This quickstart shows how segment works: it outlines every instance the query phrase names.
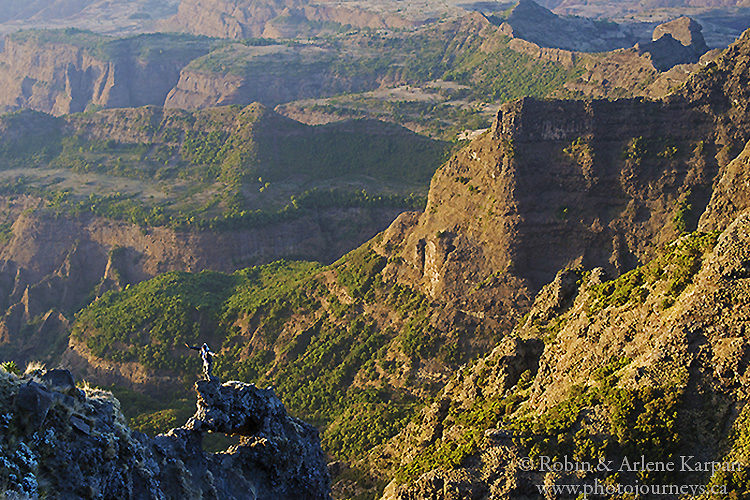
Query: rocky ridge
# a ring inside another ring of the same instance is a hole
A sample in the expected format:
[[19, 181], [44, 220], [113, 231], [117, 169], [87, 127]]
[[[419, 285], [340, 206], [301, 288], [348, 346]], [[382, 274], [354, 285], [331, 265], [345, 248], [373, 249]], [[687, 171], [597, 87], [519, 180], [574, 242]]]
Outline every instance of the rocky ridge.
[[[0, 490], [6, 495], [44, 496], [48, 494], [83, 497], [147, 498], [158, 499], [202, 495], [234, 498], [329, 499], [329, 480], [316, 429], [288, 415], [272, 389], [260, 390], [253, 385], [239, 382], [199, 381], [196, 385], [198, 400], [196, 413], [184, 427], [176, 428], [152, 438], [128, 428], [120, 411], [120, 404], [110, 393], [89, 387], [77, 388], [70, 371], [57, 369], [33, 371], [21, 377], [0, 369], [0, 403], [3, 433], [0, 439]], [[206, 431], [242, 436], [240, 443], [220, 453], [205, 453], [200, 444]], [[244, 418], [246, 425], [228, 427], [219, 422]]]
[[218, 37], [238, 39], [264, 36], [272, 38], [281, 37], [293, 37], [302, 34], [316, 34], [327, 31], [326, 22], [362, 28], [404, 28], [414, 26], [414, 22], [394, 12], [378, 12], [357, 6], [352, 6], [335, 2], [271, 1], [260, 2], [213, 0], [182, 0], [174, 17], [164, 23], [165, 28]]

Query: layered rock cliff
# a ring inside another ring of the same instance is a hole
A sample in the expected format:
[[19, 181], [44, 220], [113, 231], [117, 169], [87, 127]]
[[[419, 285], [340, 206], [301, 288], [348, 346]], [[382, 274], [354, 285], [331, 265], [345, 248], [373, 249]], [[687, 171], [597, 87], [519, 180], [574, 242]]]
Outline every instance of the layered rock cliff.
[[[185, 425], [151, 438], [127, 428], [118, 402], [111, 393], [86, 387], [82, 390], [77, 388], [70, 372], [63, 370], [37, 370], [20, 377], [0, 369], [0, 406], [2, 433], [0, 440], [0, 491], [9, 496], [54, 496], [150, 499], [181, 498], [206, 495], [223, 498], [329, 499], [329, 480], [316, 428], [287, 415], [283, 405], [270, 388], [265, 390], [241, 382], [199, 381], [196, 385], [198, 400], [196, 415]], [[240, 443], [220, 453], [205, 453], [202, 448], [202, 438], [208, 432], [240, 436]], [[230, 426], [220, 424], [227, 419], [242, 421], [242, 425]]]
[[4, 88], [0, 95], [0, 109], [12, 111], [21, 108], [29, 108], [58, 115], [85, 111], [89, 106], [102, 107], [127, 107], [151, 104], [163, 104], [169, 91], [178, 83], [181, 69], [190, 61], [209, 51], [210, 43], [206, 40], [188, 40], [176, 35], [146, 35], [123, 39], [111, 39], [88, 32], [69, 29], [54, 31], [28, 31], [7, 36], [0, 57], [0, 84]]
[[[336, 63], [350, 56], [318, 47], [300, 47], [292, 48], [282, 45], [261, 46], [257, 47], [233, 44], [193, 61], [181, 70], [179, 79], [164, 101], [166, 107], [191, 109], [217, 105], [240, 104], [259, 102], [270, 105], [301, 99], [327, 96], [373, 89], [379, 85], [384, 75], [375, 74], [347, 75], [337, 69]], [[217, 67], [217, 62], [226, 61]]]
[[[533, 291], [552, 279], [559, 269], [573, 265], [600, 266], [619, 273], [653, 256], [656, 249], [679, 234], [673, 222], [680, 203], [689, 203], [699, 215], [708, 202], [714, 179], [743, 148], [748, 138], [748, 110], [743, 81], [747, 81], [746, 55], [750, 42], [748, 32], [718, 60], [689, 80], [681, 93], [662, 101], [632, 100], [600, 101], [540, 101], [526, 99], [502, 106], [492, 130], [453, 157], [433, 178], [425, 212], [420, 215], [402, 215], [389, 229], [379, 247], [384, 255], [398, 255], [404, 260], [390, 263], [385, 272], [420, 287], [428, 296], [461, 302], [468, 310], [475, 299], [489, 317], [494, 315], [490, 295], [504, 296], [498, 276], [512, 276]], [[484, 290], [472, 290], [473, 283], [493, 283]]]

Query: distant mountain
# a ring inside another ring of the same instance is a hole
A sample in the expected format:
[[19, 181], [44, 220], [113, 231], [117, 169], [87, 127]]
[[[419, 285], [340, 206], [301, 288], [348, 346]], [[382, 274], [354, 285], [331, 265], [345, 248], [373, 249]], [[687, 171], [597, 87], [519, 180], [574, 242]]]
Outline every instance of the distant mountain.
[[0, 0], [0, 33], [9, 33], [20, 29], [39, 28], [64, 28], [73, 27], [94, 30], [98, 32], [119, 34], [154, 31], [156, 20], [173, 15], [177, 8], [178, 0], [125, 0], [114, 2], [107, 0], [31, 0], [27, 2], [12, 0]]
[[73, 17], [78, 14], [85, 8], [101, 0], [32, 0], [25, 2], [21, 2], [14, 0], [0, 0], [0, 22], [5, 22], [13, 20], [25, 20], [33, 18], [37, 20], [43, 20]]
[[609, 8], [613, 13], [625, 10], [636, 11], [640, 11], [652, 9], [688, 7], [701, 8], [732, 7], [746, 7], [750, 6], [750, 1], [746, 0], [640, 0], [625, 2], [614, 0], [540, 0], [539, 3], [550, 9], [554, 9], [560, 12], [572, 11], [582, 9], [593, 6], [600, 8]]
[[182, 0], [174, 17], [164, 23], [165, 29], [186, 31], [192, 33], [227, 38], [237, 39], [255, 37], [289, 37], [341, 30], [348, 26], [356, 28], [403, 28], [417, 25], [417, 23], [393, 10], [371, 8], [332, 2], [313, 2], [302, 0]]
[[521, 0], [506, 12], [501, 19], [501, 26], [506, 34], [532, 42], [544, 47], [586, 52], [596, 52], [607, 51], [625, 47], [631, 47], [640, 40], [633, 27], [619, 25], [614, 23], [583, 18], [561, 17], [531, 0]]

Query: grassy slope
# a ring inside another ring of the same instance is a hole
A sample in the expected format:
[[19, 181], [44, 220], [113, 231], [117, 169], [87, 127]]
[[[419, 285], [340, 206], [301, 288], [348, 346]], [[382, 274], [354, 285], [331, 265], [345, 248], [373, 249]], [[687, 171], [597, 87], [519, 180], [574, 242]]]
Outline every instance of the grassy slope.
[[[21, 112], [1, 117], [0, 126], [7, 131], [26, 129], [23, 134], [7, 135], [0, 145], [0, 165], [9, 172], [3, 191], [7, 193], [30, 192], [44, 196], [52, 210], [93, 213], [146, 226], [161, 225], [227, 228], [252, 225], [295, 216], [302, 210], [318, 207], [377, 206], [416, 207], [437, 165], [442, 161], [449, 145], [417, 135], [397, 126], [367, 120], [312, 127], [278, 116], [255, 103], [246, 107], [225, 107], [192, 112], [155, 108], [103, 111], [55, 119], [38, 113]], [[151, 199], [136, 192], [107, 192], [105, 188], [92, 191], [83, 186], [59, 187], [72, 174], [85, 176], [95, 185], [99, 176], [127, 178], [142, 186], [141, 192], [156, 192], [161, 196]], [[55, 175], [60, 169], [71, 174]], [[20, 170], [24, 176], [10, 175]]]

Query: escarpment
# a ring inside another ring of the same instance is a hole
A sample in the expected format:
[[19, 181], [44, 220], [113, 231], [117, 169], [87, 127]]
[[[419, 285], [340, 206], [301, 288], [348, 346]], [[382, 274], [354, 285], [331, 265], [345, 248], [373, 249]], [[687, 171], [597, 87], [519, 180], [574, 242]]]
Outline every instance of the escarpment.
[[[383, 500], [423, 498], [536, 498], [543, 495], [542, 486], [609, 484], [622, 486], [696, 483], [736, 496], [748, 491], [747, 481], [747, 363], [748, 245], [750, 223], [744, 170], [747, 164], [747, 108], [743, 100], [750, 50], [748, 32], [715, 63], [691, 78], [681, 92], [663, 101], [523, 102], [502, 109], [491, 132], [442, 169], [443, 183], [463, 177], [493, 197], [503, 192], [512, 203], [501, 221], [514, 234], [511, 243], [484, 251], [488, 237], [477, 220], [487, 214], [485, 206], [465, 205], [462, 211], [446, 212], [449, 190], [431, 198], [424, 216], [401, 217], [385, 234], [399, 234], [404, 241], [403, 262], [388, 263], [395, 276], [410, 276], [441, 300], [459, 301], [463, 284], [490, 273], [477, 266], [462, 276], [451, 266], [465, 254], [490, 255], [481, 261], [499, 263], [538, 292], [526, 314], [490, 354], [459, 370], [437, 397], [409, 426], [362, 461], [394, 478], [383, 493]], [[595, 464], [605, 458], [617, 464], [635, 455], [649, 460], [732, 463], [733, 470], [689, 467], [665, 474], [620, 469], [616, 476], [602, 469], [574, 472], [546, 470], [540, 458], [572, 456], [580, 463]], [[553, 148], [577, 136], [563, 152], [577, 162], [576, 174], [561, 175]], [[571, 208], [555, 217], [545, 200], [557, 200], [562, 191], [577, 212], [573, 226], [566, 220]], [[668, 130], [674, 149], [649, 162], [649, 147]], [[604, 238], [597, 241], [585, 219], [588, 206], [597, 206]], [[625, 145], [609, 147], [621, 155], [608, 157], [596, 147], [609, 140]], [[467, 236], [451, 238], [452, 248], [434, 240], [451, 232]], [[490, 191], [486, 178], [499, 178], [506, 171], [513, 173]], [[462, 212], [474, 222], [456, 226]], [[637, 130], [637, 142], [621, 142]], [[693, 152], [681, 158], [681, 143]], [[433, 234], [439, 223], [450, 228]], [[638, 169], [628, 163], [639, 158]]]
[[172, 39], [180, 39], [180, 35], [153, 34], [121, 39], [114, 39], [88, 32], [71, 29], [61, 30], [20, 32], [6, 37], [0, 57], [0, 109], [11, 111], [21, 108], [29, 108], [57, 115], [81, 112], [92, 106], [110, 108], [163, 104], [168, 93], [178, 82], [181, 69], [191, 60], [210, 51], [208, 40], [182, 40], [175, 49]]
[[[75, 497], [96, 496], [129, 499], [183, 498], [187, 495], [213, 495], [221, 498], [264, 499], [270, 498], [324, 500], [329, 498], [329, 479], [316, 428], [288, 415], [272, 389], [260, 390], [253, 385], [240, 382], [200, 381], [196, 385], [199, 407], [187, 426], [176, 428], [152, 438], [129, 429], [120, 410], [120, 403], [109, 392], [86, 387], [78, 389], [70, 372], [59, 370], [35, 370], [21, 377], [0, 370], [0, 425], [3, 430], [0, 440], [0, 487], [4, 493], [33, 497], [50, 495]], [[202, 438], [209, 431], [240, 436], [240, 442], [220, 453], [207, 453], [202, 450]], [[259, 422], [255, 427], [223, 428], [203, 420], [207, 411], [212, 417], [243, 418]], [[215, 391], [221, 397], [209, 398]]]
[[385, 234], [379, 248], [383, 255], [399, 256], [388, 264], [385, 273], [418, 285], [429, 296], [466, 305], [481, 304], [487, 316], [503, 314], [493, 307], [493, 297], [507, 301], [520, 287], [536, 291], [560, 269], [571, 266], [602, 267], [614, 273], [623, 272], [652, 257], [656, 249], [675, 238], [682, 230], [695, 228], [699, 216], [708, 203], [716, 176], [725, 173], [750, 136], [746, 86], [750, 33], [746, 34], [719, 59], [691, 78], [680, 93], [658, 101], [638, 99], [575, 101], [543, 101], [525, 99], [502, 106], [492, 129], [454, 156], [433, 178], [425, 212], [417, 216], [400, 216]]
[[344, 5], [326, 1], [315, 3], [296, 0], [233, 1], [221, 0], [182, 0], [179, 5], [177, 14], [163, 24], [168, 29], [219, 37], [238, 39], [263, 36], [273, 38], [285, 36], [293, 37], [302, 34], [315, 34], [326, 31], [326, 22], [362, 28], [405, 28], [415, 26], [416, 22], [396, 12], [378, 11], [366, 7]]

